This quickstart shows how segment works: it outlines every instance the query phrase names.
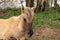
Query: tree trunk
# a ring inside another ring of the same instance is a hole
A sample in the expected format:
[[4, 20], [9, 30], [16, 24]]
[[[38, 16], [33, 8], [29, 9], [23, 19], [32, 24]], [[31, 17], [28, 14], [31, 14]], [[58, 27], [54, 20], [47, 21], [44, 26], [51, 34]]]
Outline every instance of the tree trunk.
[[35, 11], [36, 12], [40, 12], [41, 11], [42, 3], [41, 5], [42, 0], [37, 0], [37, 5]]
[[43, 11], [47, 10], [49, 7], [49, 0], [45, 0], [43, 3], [44, 7], [44, 10]]
[[36, 6], [35, 12], [45, 11], [49, 6], [49, 0], [37, 0], [37, 8]]
[[54, 0], [54, 6], [57, 6], [57, 0]]
[[44, 11], [46, 10], [47, 6], [47, 5], [46, 1], [43, 1], [43, 5], [41, 6], [43, 6], [41, 10]]
[[54, 5], [55, 7], [59, 7], [58, 3], [57, 5], [57, 0], [54, 0]]
[[33, 7], [34, 5], [34, 0], [26, 0], [26, 6], [29, 7]]

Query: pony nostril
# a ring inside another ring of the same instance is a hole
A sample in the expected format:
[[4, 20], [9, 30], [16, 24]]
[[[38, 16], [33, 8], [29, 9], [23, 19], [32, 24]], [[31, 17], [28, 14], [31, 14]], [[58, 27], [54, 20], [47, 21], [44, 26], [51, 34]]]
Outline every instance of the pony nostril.
[[9, 40], [18, 40], [14, 37], [10, 37]]
[[29, 31], [28, 34], [30, 38], [33, 34], [33, 31]]
[[9, 37], [12, 38], [14, 37]]
[[25, 23], [26, 21], [26, 19], [24, 18]]

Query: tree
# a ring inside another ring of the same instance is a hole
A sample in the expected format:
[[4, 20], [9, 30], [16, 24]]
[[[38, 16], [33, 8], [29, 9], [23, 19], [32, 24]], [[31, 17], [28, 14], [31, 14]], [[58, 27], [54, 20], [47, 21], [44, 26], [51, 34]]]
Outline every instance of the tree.
[[48, 9], [49, 7], [49, 0], [45, 0], [45, 3], [43, 2], [45, 6], [43, 7], [45, 8], [44, 11]]
[[47, 5], [46, 1], [43, 1], [43, 6], [42, 4], [43, 8], [40, 10], [44, 11], [45, 11], [45, 10], [47, 7], [46, 3]]
[[26, 6], [29, 7], [33, 7], [34, 5], [34, 0], [26, 0]]
[[49, 0], [37, 0], [37, 6], [35, 11], [37, 12], [44, 11], [46, 10], [49, 5]]
[[60, 5], [57, 4], [57, 0], [54, 0], [54, 6], [56, 7]]
[[42, 3], [41, 5], [42, 0], [37, 0], [37, 5], [35, 11], [36, 12], [40, 12], [41, 11]]

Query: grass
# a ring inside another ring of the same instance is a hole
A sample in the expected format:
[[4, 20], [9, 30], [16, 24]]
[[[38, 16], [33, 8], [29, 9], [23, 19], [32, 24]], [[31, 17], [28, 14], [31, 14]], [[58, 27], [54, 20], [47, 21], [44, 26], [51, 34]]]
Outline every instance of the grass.
[[35, 13], [34, 21], [33, 22], [33, 26], [40, 25], [45, 25], [43, 24], [49, 25], [53, 27], [57, 27], [60, 28], [60, 12], [57, 11], [59, 10], [53, 10], [56, 8], [52, 9], [51, 9], [47, 11], [38, 13]]
[[3, 16], [0, 16], [0, 18], [2, 18], [6, 19], [11, 17], [12, 16], [16, 16], [20, 15], [21, 11], [19, 7], [18, 9], [16, 8], [8, 8], [4, 9], [0, 9], [0, 12], [4, 13], [3, 14]]
[[[56, 8], [52, 8], [44, 12], [36, 13], [35, 14], [33, 24], [34, 28], [36, 25], [43, 25], [44, 24], [49, 25], [53, 27], [59, 27], [60, 29], [59, 25], [60, 27], [60, 14], [59, 10], [60, 12], [59, 8], [60, 9], [59, 7], [56, 11]], [[2, 16], [0, 16], [0, 18], [5, 18], [3, 19], [10, 18], [11, 16], [15, 16], [20, 15], [21, 11], [19, 7], [18, 9], [16, 8], [8, 8], [4, 9], [0, 9], [0, 12], [3, 12], [4, 15]]]

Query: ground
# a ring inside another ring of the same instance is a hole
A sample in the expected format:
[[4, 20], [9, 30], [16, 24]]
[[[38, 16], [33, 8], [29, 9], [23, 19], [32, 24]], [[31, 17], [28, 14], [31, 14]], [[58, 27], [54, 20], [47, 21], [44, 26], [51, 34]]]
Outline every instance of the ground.
[[42, 26], [37, 25], [33, 30], [34, 30], [34, 34], [33, 35], [29, 40], [60, 40], [60, 29], [58, 28], [54, 28], [50, 26], [46, 25], [40, 25]]

